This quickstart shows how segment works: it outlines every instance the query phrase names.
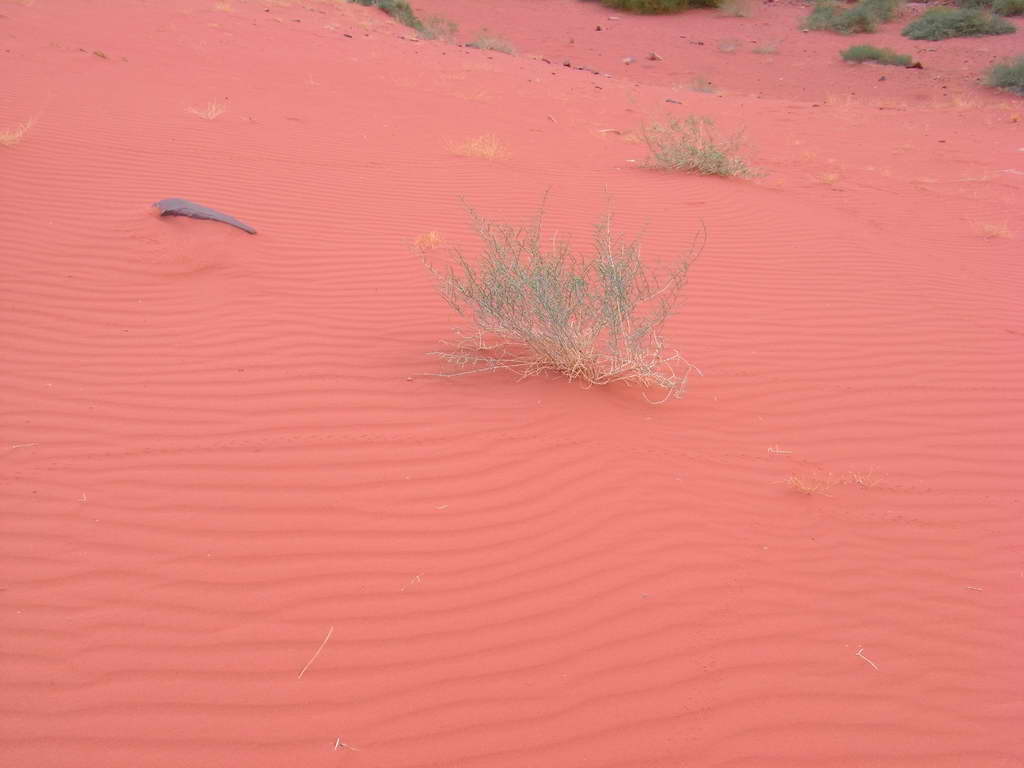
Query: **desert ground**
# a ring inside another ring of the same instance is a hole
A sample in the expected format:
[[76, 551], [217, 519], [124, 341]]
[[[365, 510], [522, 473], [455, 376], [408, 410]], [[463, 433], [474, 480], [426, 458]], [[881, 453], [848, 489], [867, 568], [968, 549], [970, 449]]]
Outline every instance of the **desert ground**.
[[[801, 31], [804, 3], [753, 3], [746, 18], [707, 9], [643, 18], [578, 0], [421, 0], [413, 9], [459, 25], [453, 39], [427, 39], [372, 6], [314, 0], [0, 0], [0, 224], [2, 363], [0, 367], [0, 678], [0, 764], [12, 768], [507, 768], [1008, 768], [1024, 765], [1022, 461], [1024, 457], [1024, 99], [980, 82], [992, 62], [1023, 52], [1024, 30], [996, 37], [911, 42], [899, 30], [921, 7], [867, 36]], [[527, 222], [545, 199], [545, 228], [587, 251], [595, 222], [608, 213], [654, 267], [686, 252], [702, 229], [708, 237], [664, 337], [696, 367], [683, 397], [653, 406], [637, 386], [585, 387], [552, 374], [521, 379], [507, 371], [461, 375], [434, 355], [464, 322], [441, 298], [428, 263], [480, 252], [467, 205], [500, 222]], [[643, 124], [707, 115], [725, 135], [742, 132], [742, 154], [759, 173], [745, 180], [648, 169]], [[217, 222], [157, 215], [153, 201], [181, 196], [231, 214], [259, 230], [255, 236]], [[842, 62], [837, 52], [861, 41], [911, 54], [922, 69]], [[465, 46], [483, 34], [505, 40], [514, 54]]]

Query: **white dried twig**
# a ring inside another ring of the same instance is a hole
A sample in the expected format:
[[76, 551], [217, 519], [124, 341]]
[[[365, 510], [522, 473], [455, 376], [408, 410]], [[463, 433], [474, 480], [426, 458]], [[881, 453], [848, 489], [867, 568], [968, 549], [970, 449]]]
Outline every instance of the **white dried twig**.
[[316, 651], [300, 672], [297, 679], [301, 679], [305, 673], [310, 667], [319, 655], [330, 638], [333, 633], [334, 627], [332, 625], [324, 639]]

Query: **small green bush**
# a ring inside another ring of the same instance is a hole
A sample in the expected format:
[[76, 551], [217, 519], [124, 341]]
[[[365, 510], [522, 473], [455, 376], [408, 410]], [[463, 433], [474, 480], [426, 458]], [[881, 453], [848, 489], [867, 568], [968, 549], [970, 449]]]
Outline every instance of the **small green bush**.
[[1024, 56], [1020, 56], [997, 64], [988, 70], [985, 81], [987, 85], [1012, 91], [1024, 95]]
[[695, 8], [712, 8], [717, 7], [719, 0], [601, 0], [602, 4], [610, 8], [640, 14], [663, 14], [676, 13]]
[[921, 39], [935, 41], [958, 37], [974, 37], [1012, 33], [1017, 29], [1004, 19], [979, 10], [970, 9], [931, 8], [904, 28], [902, 34], [911, 39]]
[[869, 12], [863, 8], [858, 6], [848, 9], [833, 0], [819, 0], [816, 4], [804, 23], [806, 29], [818, 31], [833, 31], [841, 34], [870, 33], [877, 30], [877, 19]]
[[378, 8], [401, 23], [418, 31], [422, 31], [423, 25], [407, 2], [407, 0], [348, 0], [364, 6]]
[[993, 12], [1002, 16], [1017, 16], [1024, 15], [1024, 0], [995, 0], [992, 5]]
[[592, 258], [574, 253], [566, 240], [541, 238], [542, 210], [530, 225], [520, 227], [492, 222], [470, 209], [476, 232], [485, 244], [480, 258], [473, 264], [456, 250], [454, 262], [439, 270], [425, 260], [426, 266], [437, 279], [442, 297], [461, 315], [473, 318], [476, 331], [462, 335], [452, 351], [433, 353], [470, 373], [508, 369], [524, 377], [554, 372], [587, 385], [604, 385], [619, 381], [665, 391], [662, 400], [683, 395], [691, 366], [679, 353], [666, 349], [661, 330], [686, 283], [689, 266], [698, 256], [704, 240], [698, 237], [689, 252], [671, 263], [660, 277], [641, 261], [639, 243], [613, 235], [610, 215], [597, 225]]
[[648, 167], [697, 173], [707, 175], [748, 177], [756, 174], [736, 153], [741, 143], [739, 134], [723, 141], [716, 138], [713, 131], [714, 123], [712, 118], [690, 115], [682, 123], [674, 118], [663, 124], [655, 123], [649, 126], [642, 126], [642, 135], [651, 154], [645, 163]]
[[910, 66], [913, 62], [910, 56], [897, 53], [889, 49], [879, 48], [869, 45], [855, 45], [841, 51], [840, 55], [844, 60], [854, 62], [875, 61], [882, 64], [889, 65]]
[[895, 17], [903, 0], [862, 0], [852, 7], [847, 7], [834, 0], [818, 0], [814, 8], [804, 23], [805, 28], [813, 30], [826, 30], [843, 34], [868, 33], [876, 31], [878, 24], [890, 21]]
[[861, 0], [857, 5], [863, 8], [869, 13], [882, 22], [888, 22], [893, 20], [897, 15], [902, 5], [902, 0]]
[[983, 10], [988, 10], [1002, 16], [1015, 16], [1024, 14], [1024, 0], [956, 0], [957, 6], [961, 8]]

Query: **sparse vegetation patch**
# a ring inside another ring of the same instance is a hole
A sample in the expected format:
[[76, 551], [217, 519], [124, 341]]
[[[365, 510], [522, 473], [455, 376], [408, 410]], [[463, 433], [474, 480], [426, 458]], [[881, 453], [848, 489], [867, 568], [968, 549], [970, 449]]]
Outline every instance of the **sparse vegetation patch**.
[[439, 15], [434, 15], [423, 20], [420, 32], [420, 36], [425, 39], [434, 40], [440, 40], [444, 42], [454, 42], [458, 31], [458, 24], [444, 17]]
[[364, 6], [378, 8], [401, 23], [419, 31], [423, 31], [423, 24], [412, 9], [406, 0], [348, 0]]
[[513, 45], [503, 38], [483, 32], [474, 40], [466, 44], [466, 46], [483, 50], [487, 50], [499, 52], [511, 55], [515, 55], [516, 51]]

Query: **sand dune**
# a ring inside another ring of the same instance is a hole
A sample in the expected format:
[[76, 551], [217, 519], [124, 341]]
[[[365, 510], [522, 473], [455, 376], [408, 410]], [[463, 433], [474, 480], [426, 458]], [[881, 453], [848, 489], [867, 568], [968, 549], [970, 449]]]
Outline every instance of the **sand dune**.
[[[586, 2], [424, 0], [415, 10], [456, 20], [464, 43], [484, 27], [515, 45], [517, 56], [422, 40], [377, 10], [344, 3], [214, 1], [83, 3], [4, 3], [0, 129], [33, 121], [18, 142], [0, 148], [0, 256], [3, 260], [2, 511], [0, 764], [7, 766], [460, 766], [784, 766], [990, 768], [1023, 765], [1020, 638], [1022, 409], [1022, 101], [976, 84], [991, 59], [1014, 52], [1018, 36], [910, 44], [893, 24], [867, 40], [915, 53], [925, 70], [843, 64], [836, 53], [851, 39], [797, 30], [803, 6], [767, 3], [743, 20], [703, 10], [668, 19], [628, 17]], [[477, 246], [463, 202], [500, 221], [526, 221], [548, 193], [546, 225], [585, 249], [594, 223], [608, 209], [653, 265], [684, 251], [703, 225], [709, 238], [666, 335], [701, 370], [683, 399], [651, 407], [636, 389], [489, 374], [444, 378], [434, 357], [459, 320], [439, 297], [414, 243], [434, 231], [432, 259]], [[745, 153], [763, 174], [746, 182], [643, 170], [640, 122], [693, 113], [712, 116], [724, 131], [745, 130]], [[174, 195], [211, 206], [255, 226], [257, 237], [214, 222], [159, 217], [150, 203]], [[500, 141], [504, 157], [461, 156], [451, 148], [488, 134]], [[710, 80], [717, 92], [692, 91], [694, 78]]]

